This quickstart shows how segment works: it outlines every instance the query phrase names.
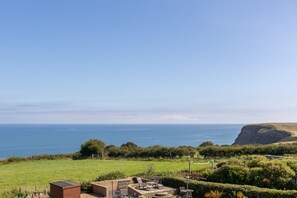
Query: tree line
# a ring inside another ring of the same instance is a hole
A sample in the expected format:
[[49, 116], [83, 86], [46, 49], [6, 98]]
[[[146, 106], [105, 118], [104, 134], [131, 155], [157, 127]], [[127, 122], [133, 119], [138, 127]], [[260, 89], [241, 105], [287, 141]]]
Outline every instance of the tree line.
[[132, 142], [128, 142], [121, 145], [122, 146], [108, 145], [106, 146], [102, 140], [95, 139], [91, 139], [86, 142], [82, 144], [79, 153], [82, 157], [99, 157], [106, 158], [104, 157], [121, 158], [171, 158], [169, 159], [175, 158], [179, 158], [185, 156], [193, 157], [197, 152], [197, 148], [189, 146], [168, 147], [156, 145], [156, 146], [143, 147], [139, 146]]
[[210, 141], [206, 141], [202, 143], [197, 147], [187, 146], [169, 147], [157, 145], [155, 146], [143, 147], [139, 146], [132, 142], [125, 143], [120, 146], [111, 145], [107, 145], [101, 140], [95, 139], [91, 139], [81, 145], [79, 153], [80, 157], [89, 157], [94, 156], [98, 157], [127, 158], [177, 158], [185, 156], [194, 157], [198, 153], [203, 156], [207, 158], [213, 158], [230, 157], [246, 155], [276, 155], [297, 154], [297, 144], [280, 144], [258, 145], [215, 145]]

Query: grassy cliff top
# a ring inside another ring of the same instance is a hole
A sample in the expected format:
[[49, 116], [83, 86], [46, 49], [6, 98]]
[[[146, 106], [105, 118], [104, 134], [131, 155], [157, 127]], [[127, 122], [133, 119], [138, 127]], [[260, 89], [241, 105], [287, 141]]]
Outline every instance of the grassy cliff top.
[[[250, 124], [252, 125], [266, 127], [268, 127], [272, 129], [282, 131], [286, 131], [292, 133], [292, 136], [297, 136], [297, 123], [261, 123], [257, 124]], [[249, 126], [248, 124], [247, 126]]]
[[260, 123], [258, 124], [251, 124], [244, 126], [235, 141], [234, 144], [242, 144], [240, 145], [249, 144], [269, 144], [283, 142], [296, 142], [297, 140], [297, 123]]

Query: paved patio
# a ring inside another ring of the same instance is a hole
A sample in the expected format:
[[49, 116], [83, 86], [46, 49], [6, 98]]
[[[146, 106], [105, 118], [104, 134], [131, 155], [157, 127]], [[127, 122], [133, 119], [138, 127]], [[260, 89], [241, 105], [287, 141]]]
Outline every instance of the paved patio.
[[81, 196], [81, 198], [104, 198], [99, 196], [97, 195], [92, 193], [88, 194], [90, 193], [82, 193]]

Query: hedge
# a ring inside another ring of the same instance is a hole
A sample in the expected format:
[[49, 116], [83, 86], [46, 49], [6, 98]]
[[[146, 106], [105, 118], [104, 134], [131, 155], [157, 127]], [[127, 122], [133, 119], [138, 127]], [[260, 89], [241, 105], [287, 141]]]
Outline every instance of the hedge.
[[[240, 191], [249, 198], [297, 198], [297, 190], [280, 190], [264, 188], [254, 187], [256, 186], [244, 185], [228, 184], [208, 182], [203, 181], [189, 180], [189, 189], [194, 190], [193, 195], [195, 197], [204, 197], [204, 194], [212, 190], [223, 192], [222, 198], [232, 198], [236, 197], [236, 192]], [[170, 177], [162, 178], [162, 184], [166, 186], [173, 187], [173, 188], [186, 187], [187, 180], [183, 178]]]
[[37, 155], [29, 157], [11, 157], [0, 161], [0, 163], [4, 164], [8, 163], [12, 163], [26, 161], [46, 160], [64, 159], [73, 158], [78, 154], [73, 153], [75, 154], [51, 154]]
[[295, 144], [283, 144], [275, 145], [272, 144], [268, 145], [252, 145], [240, 146], [236, 145], [232, 146], [213, 146], [203, 147], [199, 148], [199, 153], [205, 157], [230, 157], [244, 155], [251, 155], [255, 154], [262, 155], [278, 155], [293, 154], [297, 154], [297, 145]]

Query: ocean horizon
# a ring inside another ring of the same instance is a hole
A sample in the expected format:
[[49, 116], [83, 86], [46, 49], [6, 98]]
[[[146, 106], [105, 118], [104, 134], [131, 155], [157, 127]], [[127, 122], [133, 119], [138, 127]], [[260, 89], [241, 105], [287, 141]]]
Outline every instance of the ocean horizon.
[[197, 146], [204, 141], [211, 141], [217, 144], [232, 144], [239, 133], [244, 124], [0, 124], [0, 158], [17, 157], [23, 157], [35, 155], [69, 153], [77, 152], [82, 144], [89, 139], [94, 138], [103, 140], [107, 145], [112, 144], [117, 146], [130, 141], [135, 143], [140, 146], [151, 146], [155, 145], [172, 146], [179, 146], [183, 145], [190, 146]]

